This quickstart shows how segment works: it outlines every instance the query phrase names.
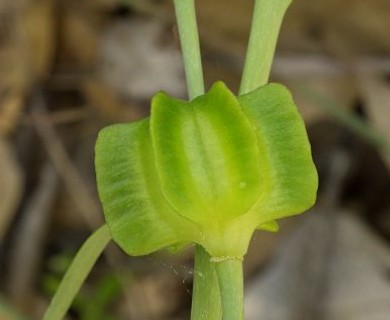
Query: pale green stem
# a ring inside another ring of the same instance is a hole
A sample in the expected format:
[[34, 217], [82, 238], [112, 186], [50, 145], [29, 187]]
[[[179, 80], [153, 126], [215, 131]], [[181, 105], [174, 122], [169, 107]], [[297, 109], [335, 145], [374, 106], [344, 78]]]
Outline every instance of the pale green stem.
[[45, 314], [43, 320], [58, 320], [63, 319], [73, 300], [90, 272], [96, 261], [103, 251], [111, 239], [111, 237], [107, 226], [105, 224], [97, 230], [87, 239], [78, 252], [71, 265], [68, 269]]
[[243, 300], [244, 294], [243, 275], [242, 260], [238, 259], [228, 259], [214, 262], [216, 267], [216, 271], [218, 280], [221, 298], [222, 310], [222, 320], [244, 320], [244, 311]]
[[186, 77], [189, 97], [190, 101], [191, 100], [200, 95], [204, 95], [204, 84], [202, 67], [197, 24], [194, 0], [174, 0], [174, 3], [180, 40], [184, 63]]
[[254, 10], [251, 31], [248, 46], [244, 69], [239, 92], [240, 95], [248, 93], [267, 83], [268, 81], [273, 59], [280, 28], [284, 15], [292, 0], [256, 0]]
[[197, 244], [196, 249], [196, 253], [194, 277], [193, 297], [191, 315], [191, 320], [217, 320], [222, 318], [221, 309], [220, 295], [214, 263], [210, 263], [210, 256], [204, 248]]
[[[175, 9], [185, 69], [189, 98], [191, 100], [200, 95], [204, 95], [204, 84], [198, 33], [194, 0], [174, 0]], [[207, 251], [199, 245], [196, 245], [194, 279], [193, 294], [191, 316], [191, 320], [216, 320], [221, 319], [221, 310], [218, 283], [214, 266], [210, 261], [211, 258]]]

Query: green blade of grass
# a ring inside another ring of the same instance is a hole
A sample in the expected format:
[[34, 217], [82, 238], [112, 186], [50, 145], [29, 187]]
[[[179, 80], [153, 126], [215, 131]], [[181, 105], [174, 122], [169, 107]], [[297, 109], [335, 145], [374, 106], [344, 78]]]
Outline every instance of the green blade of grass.
[[43, 320], [59, 320], [64, 317], [72, 302], [95, 263], [111, 239], [111, 236], [107, 226], [103, 225], [90, 236], [79, 250], [71, 265], [67, 271], [63, 279], [44, 316]]
[[355, 133], [360, 136], [373, 146], [382, 151], [389, 152], [390, 150], [390, 142], [378, 131], [362, 118], [350, 112], [328, 97], [322, 95], [315, 90], [299, 84], [297, 87], [304, 97], [329, 114], [335, 119], [346, 126]]

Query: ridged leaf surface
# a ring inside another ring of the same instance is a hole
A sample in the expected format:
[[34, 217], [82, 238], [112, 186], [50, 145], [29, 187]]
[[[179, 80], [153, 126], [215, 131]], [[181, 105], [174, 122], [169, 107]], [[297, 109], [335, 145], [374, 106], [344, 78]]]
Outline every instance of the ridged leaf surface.
[[315, 203], [318, 180], [304, 124], [288, 90], [279, 84], [266, 85], [246, 95], [235, 97], [223, 83], [218, 82], [206, 94], [188, 102], [172, 98], [163, 93], [157, 94], [152, 101], [151, 117], [135, 123], [110, 126], [100, 132], [96, 145], [96, 170], [99, 195], [102, 202], [106, 220], [113, 238], [130, 255], [146, 254], [167, 246], [180, 245], [192, 242], [200, 244], [214, 257], [229, 256], [242, 257], [246, 252], [252, 234], [255, 228], [272, 231], [278, 230], [277, 219], [305, 211]]
[[312, 160], [310, 145], [304, 124], [288, 90], [280, 84], [268, 84], [248, 94], [238, 97], [242, 109], [256, 129], [258, 140], [258, 147], [261, 155], [259, 165], [262, 176], [263, 186], [262, 194], [252, 211], [258, 216], [258, 224], [303, 212], [312, 206], [315, 202], [318, 183], [317, 171]]
[[259, 196], [262, 184], [259, 165], [260, 160], [257, 146], [255, 130], [243, 113], [236, 98], [226, 87], [223, 83], [217, 82], [206, 95], [197, 98], [190, 103], [174, 99], [162, 93], [156, 95], [152, 102], [151, 129], [157, 167], [165, 197], [179, 213], [197, 222], [213, 224], [222, 224], [229, 220], [247, 212]]
[[99, 196], [102, 203], [106, 221], [110, 229], [113, 238], [128, 254], [137, 255], [147, 254], [164, 247], [183, 242], [195, 241], [193, 234], [193, 227], [191, 222], [187, 221], [175, 212], [163, 196], [157, 173], [155, 169], [153, 151], [149, 131], [149, 119], [129, 124], [119, 124], [108, 127], [100, 131], [95, 150], [96, 154], [95, 163]]

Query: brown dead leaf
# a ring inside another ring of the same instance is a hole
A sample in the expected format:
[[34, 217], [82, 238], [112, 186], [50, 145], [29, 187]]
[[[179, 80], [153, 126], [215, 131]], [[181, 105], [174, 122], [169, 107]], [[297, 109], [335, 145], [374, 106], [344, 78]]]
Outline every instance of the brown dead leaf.
[[70, 6], [63, 11], [63, 24], [62, 33], [63, 42], [62, 44], [65, 55], [78, 64], [85, 68], [90, 68], [95, 65], [97, 57], [99, 36], [99, 21], [98, 17], [88, 12], [85, 8], [77, 6], [75, 7]]
[[319, 0], [308, 1], [304, 0], [294, 0], [288, 11], [284, 21], [278, 47], [283, 50], [303, 52], [323, 52], [325, 49], [334, 53], [341, 51], [345, 53], [357, 54], [383, 53], [389, 50], [390, 46], [390, 39], [388, 35], [388, 31], [390, 27], [390, 19], [388, 19], [390, 8], [390, 2], [386, 0], [346, 0], [342, 1], [336, 0], [329, 0], [325, 1]]
[[113, 10], [117, 5], [118, 7], [118, 1], [116, 0], [86, 0], [82, 2], [84, 3], [89, 7], [94, 9], [103, 10]]
[[37, 1], [32, 1], [31, 4], [26, 7], [22, 15], [22, 32], [25, 34], [26, 48], [29, 54], [29, 61], [33, 78], [38, 80], [47, 75], [52, 64], [55, 46], [55, 41], [56, 27], [55, 18], [54, 1], [48, 0], [41, 0]]
[[1, 101], [0, 106], [0, 135], [4, 136], [14, 131], [17, 126], [24, 107], [24, 96], [20, 93], [14, 93], [16, 94], [11, 94], [4, 98], [0, 100]]
[[115, 122], [122, 121], [131, 121], [138, 118], [137, 114], [120, 100], [116, 93], [106, 85], [100, 81], [96, 80], [91, 80], [85, 82], [82, 88], [89, 105], [95, 108], [100, 113], [101, 117], [109, 121]]
[[22, 193], [22, 174], [18, 165], [13, 155], [12, 149], [6, 140], [4, 140], [0, 135], [0, 167], [2, 171], [0, 181], [0, 242], [1, 242], [12, 220], [20, 201]]
[[28, 55], [25, 45], [20, 39], [20, 35], [14, 28], [13, 31], [6, 36], [13, 39], [4, 42], [0, 47], [0, 89], [2, 92], [6, 92], [11, 89], [12, 90], [24, 92], [26, 87], [28, 87], [31, 82], [31, 74], [27, 57]]
[[0, 91], [4, 94], [5, 91], [9, 97], [11, 105], [15, 105], [19, 95], [24, 96], [30, 89], [32, 85], [43, 78], [49, 71], [53, 59], [55, 26], [54, 27], [53, 1], [49, 0], [29, 1], [16, 1], [13, 3], [9, 0], [3, 8], [5, 12], [0, 12], [6, 19], [1, 20], [0, 31]]

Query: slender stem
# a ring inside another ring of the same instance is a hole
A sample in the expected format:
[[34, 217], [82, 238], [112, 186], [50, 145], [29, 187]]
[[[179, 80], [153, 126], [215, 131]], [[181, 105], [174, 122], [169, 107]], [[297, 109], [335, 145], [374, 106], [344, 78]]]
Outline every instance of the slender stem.
[[111, 239], [111, 237], [107, 226], [105, 225], [96, 230], [86, 241], [80, 249], [66, 273], [45, 314], [43, 320], [58, 320], [63, 319], [72, 302], [95, 263]]
[[241, 85], [239, 92], [240, 95], [250, 92], [267, 83], [269, 76], [273, 59], [280, 28], [284, 15], [292, 0], [256, 0], [254, 10], [251, 30]]
[[194, 0], [174, 0], [175, 9], [182, 51], [188, 90], [190, 100], [200, 95], [204, 94], [204, 87], [202, 67], [198, 33]]
[[222, 310], [222, 320], [243, 320], [244, 316], [243, 297], [244, 297], [242, 260], [238, 259], [229, 259], [215, 262], [221, 298]]
[[214, 263], [210, 262], [210, 256], [204, 248], [198, 245], [197, 244], [196, 251], [193, 297], [191, 316], [191, 320], [216, 320], [222, 318], [221, 309], [220, 295]]
[[[174, 0], [175, 9], [177, 20], [187, 82], [189, 98], [191, 100], [200, 95], [204, 94], [204, 84], [201, 58], [194, 0]], [[216, 320], [221, 319], [221, 309], [218, 283], [214, 265], [210, 261], [211, 257], [200, 245], [196, 245], [195, 258], [195, 264], [193, 294], [191, 316], [191, 320], [207, 320], [205, 319]]]
[[382, 151], [390, 153], [390, 140], [389, 140], [372, 126], [371, 126], [359, 116], [352, 113], [347, 110], [328, 97], [322, 95], [311, 88], [298, 83], [295, 86], [303, 95], [306, 98], [315, 105], [319, 107], [353, 131], [359, 135], [375, 147]]

